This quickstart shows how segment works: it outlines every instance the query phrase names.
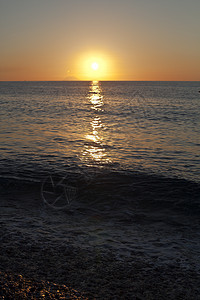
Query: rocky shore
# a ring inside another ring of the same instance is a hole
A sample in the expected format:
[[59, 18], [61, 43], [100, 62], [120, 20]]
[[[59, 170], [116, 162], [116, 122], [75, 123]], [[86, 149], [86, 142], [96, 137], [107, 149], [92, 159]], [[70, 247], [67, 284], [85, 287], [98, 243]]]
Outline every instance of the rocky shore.
[[25, 244], [20, 246], [20, 248], [12, 247], [5, 249], [1, 248], [1, 271], [0, 275], [1, 289], [1, 299], [139, 299], [193, 299], [195, 300], [200, 299], [200, 287], [199, 289], [200, 276], [191, 270], [184, 270], [177, 265], [169, 265], [161, 267], [156, 267], [152, 264], [148, 264], [134, 257], [128, 260], [118, 261], [111, 252], [103, 253], [97, 251], [85, 251], [80, 248], [75, 248], [68, 246], [56, 249], [50, 248], [45, 248], [39, 244], [31, 247]]
[[[135, 227], [124, 227], [108, 220], [100, 215], [81, 216], [80, 211], [70, 212], [58, 212], [52, 211], [40, 205], [39, 192], [29, 189], [17, 192], [3, 193], [1, 198], [0, 223], [0, 299], [94, 299], [165, 300], [175, 299], [188, 300], [200, 300], [200, 274], [195, 262], [195, 257], [192, 252], [192, 247], [190, 252], [183, 249], [179, 256], [174, 256], [174, 259], [165, 258], [161, 248], [168, 247], [163, 243], [154, 242], [154, 248], [147, 247], [144, 238], [143, 247], [138, 236], [143, 231], [135, 232]], [[170, 252], [179, 245], [171, 241]], [[144, 230], [145, 237], [150, 245], [151, 239]], [[153, 231], [152, 236], [157, 234]], [[158, 252], [153, 253], [157, 248]]]

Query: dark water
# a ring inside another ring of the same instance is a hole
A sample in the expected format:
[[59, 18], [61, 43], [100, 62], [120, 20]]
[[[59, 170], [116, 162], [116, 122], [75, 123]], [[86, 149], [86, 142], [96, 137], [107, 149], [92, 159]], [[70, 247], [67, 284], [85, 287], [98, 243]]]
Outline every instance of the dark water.
[[[120, 260], [125, 257], [131, 260], [147, 261], [151, 266], [167, 265], [181, 267], [184, 272], [200, 270], [200, 168], [199, 159], [200, 141], [199, 137], [200, 127], [200, 82], [0, 82], [1, 117], [0, 200], [0, 224], [2, 249], [16, 248], [23, 241], [24, 245], [38, 245], [39, 240], [41, 249], [56, 249], [60, 246], [71, 245], [76, 248], [94, 249], [95, 253], [111, 251]], [[69, 209], [49, 209], [42, 200], [46, 189], [47, 178], [63, 179], [66, 184], [67, 196], [75, 190], [75, 196]]]
[[6, 178], [16, 178], [21, 181], [30, 180], [41, 182], [47, 174], [59, 174], [63, 176], [70, 171], [72, 175], [79, 173], [90, 177], [92, 184], [79, 183], [80, 190], [84, 190], [80, 198], [88, 199], [94, 198], [100, 202], [109, 201], [124, 205], [130, 211], [130, 205], [134, 208], [139, 204], [142, 208], [151, 207], [153, 211], [157, 207], [189, 212], [198, 212], [200, 199], [199, 187], [200, 181], [200, 88], [200, 82], [0, 82], [1, 117], [1, 177], [4, 182]]

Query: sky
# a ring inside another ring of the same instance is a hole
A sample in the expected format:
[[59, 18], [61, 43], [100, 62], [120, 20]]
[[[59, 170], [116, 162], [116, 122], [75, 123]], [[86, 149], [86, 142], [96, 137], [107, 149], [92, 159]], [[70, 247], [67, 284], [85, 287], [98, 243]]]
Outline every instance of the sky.
[[[167, 80], [200, 81], [200, 0], [91, 0], [0, 0], [0, 81], [43, 80]], [[92, 64], [96, 64], [96, 69], [92, 68]]]

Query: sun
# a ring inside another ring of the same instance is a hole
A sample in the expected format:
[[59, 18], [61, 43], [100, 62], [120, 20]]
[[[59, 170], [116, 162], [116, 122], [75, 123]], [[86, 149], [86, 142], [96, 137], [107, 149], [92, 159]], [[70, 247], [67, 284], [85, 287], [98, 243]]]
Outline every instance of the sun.
[[94, 81], [96, 80], [99, 81], [114, 79], [113, 75], [116, 71], [116, 67], [114, 65], [113, 56], [103, 52], [89, 51], [83, 53], [76, 57], [75, 56], [74, 71], [73, 69], [74, 76], [76, 76], [79, 80]]
[[95, 71], [99, 69], [99, 64], [97, 62], [94, 62], [91, 64], [91, 68]]

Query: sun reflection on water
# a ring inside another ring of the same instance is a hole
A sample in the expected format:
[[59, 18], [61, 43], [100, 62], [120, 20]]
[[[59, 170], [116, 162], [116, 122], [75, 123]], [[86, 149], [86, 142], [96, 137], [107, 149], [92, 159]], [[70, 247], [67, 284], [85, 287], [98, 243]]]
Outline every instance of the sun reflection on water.
[[103, 98], [99, 84], [99, 82], [97, 81], [93, 81], [90, 87], [89, 96], [90, 97], [88, 97], [91, 104], [91, 108], [94, 110], [99, 111], [103, 111], [103, 107], [104, 103], [103, 102]]
[[101, 119], [101, 114], [104, 110], [103, 108], [104, 106], [103, 97], [100, 86], [98, 81], [93, 81], [90, 86], [90, 89], [88, 95], [88, 99], [90, 104], [90, 108], [94, 111], [95, 111], [95, 115], [93, 116], [88, 129], [88, 133], [85, 136], [85, 140], [83, 153], [84, 159], [89, 160], [94, 162], [103, 163], [107, 163], [109, 162], [105, 145], [104, 136], [105, 125], [103, 123]]

